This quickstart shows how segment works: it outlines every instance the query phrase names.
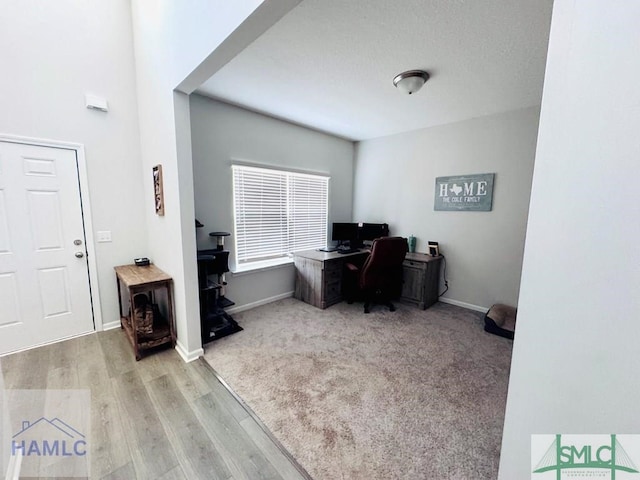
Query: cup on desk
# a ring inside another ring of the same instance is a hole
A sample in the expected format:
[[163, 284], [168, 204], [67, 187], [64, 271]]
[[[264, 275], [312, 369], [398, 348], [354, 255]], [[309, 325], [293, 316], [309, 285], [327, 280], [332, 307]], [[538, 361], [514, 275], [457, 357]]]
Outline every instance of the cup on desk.
[[416, 244], [416, 237], [412, 236], [409, 236], [408, 239], [408, 250], [410, 253], [414, 253], [415, 252]]

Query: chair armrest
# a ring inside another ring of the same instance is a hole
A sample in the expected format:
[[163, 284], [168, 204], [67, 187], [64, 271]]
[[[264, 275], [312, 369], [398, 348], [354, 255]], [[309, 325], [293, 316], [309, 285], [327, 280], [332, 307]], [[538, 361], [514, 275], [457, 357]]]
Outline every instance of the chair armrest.
[[358, 272], [359, 270], [359, 268], [355, 265], [351, 263], [346, 263], [345, 266], [345, 268], [352, 272]]

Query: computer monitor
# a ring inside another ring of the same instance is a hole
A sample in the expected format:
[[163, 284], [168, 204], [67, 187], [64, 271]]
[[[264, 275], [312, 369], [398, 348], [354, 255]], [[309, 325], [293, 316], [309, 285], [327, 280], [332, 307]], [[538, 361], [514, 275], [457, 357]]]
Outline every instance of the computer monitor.
[[389, 235], [389, 228], [387, 223], [382, 224], [364, 223], [359, 228], [359, 234], [358, 238], [361, 242], [364, 241], [371, 241], [377, 238], [384, 237]]
[[349, 244], [357, 242], [358, 236], [358, 223], [333, 223], [332, 228], [332, 240], [341, 243], [349, 243]]

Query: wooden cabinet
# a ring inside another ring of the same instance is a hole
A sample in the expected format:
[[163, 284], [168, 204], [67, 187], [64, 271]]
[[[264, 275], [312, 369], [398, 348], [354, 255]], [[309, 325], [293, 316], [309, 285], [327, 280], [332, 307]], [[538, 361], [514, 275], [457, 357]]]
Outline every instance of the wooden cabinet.
[[344, 261], [331, 261], [324, 264], [323, 286], [323, 292], [324, 302], [326, 306], [332, 305], [341, 301], [342, 297], [341, 290], [342, 292], [342, 278]]
[[440, 270], [442, 256], [432, 257], [422, 253], [407, 253], [403, 266], [403, 286], [400, 300], [403, 302], [413, 304], [422, 309], [426, 309], [437, 301], [438, 297]]
[[322, 252], [314, 250], [295, 253], [294, 260], [296, 275], [294, 297], [304, 302], [323, 309], [340, 302], [342, 298], [342, 279], [344, 263], [348, 262], [361, 263], [369, 255], [366, 251], [347, 254], [341, 254], [334, 252]]
[[[323, 309], [340, 302], [342, 298], [342, 279], [344, 263], [349, 262], [361, 265], [370, 252], [365, 251], [348, 254], [311, 250], [295, 253], [294, 260], [296, 275], [294, 297], [299, 300], [317, 307]], [[403, 266], [403, 286], [400, 300], [405, 303], [413, 304], [422, 309], [426, 309], [437, 301], [438, 297], [440, 270], [442, 256], [432, 257], [422, 253], [407, 253]]]
[[[125, 331], [134, 350], [136, 361], [141, 359], [143, 351], [152, 348], [169, 343], [175, 346], [176, 338], [173, 315], [172, 284], [172, 278], [154, 265], [143, 266], [129, 265], [115, 267], [117, 283], [121, 321], [121, 326]], [[134, 296], [139, 293], [148, 294], [150, 302], [155, 303], [162, 297], [164, 312], [154, 315], [152, 333], [141, 334], [136, 327], [135, 314], [133, 316]], [[123, 299], [122, 286], [126, 289], [126, 295]]]

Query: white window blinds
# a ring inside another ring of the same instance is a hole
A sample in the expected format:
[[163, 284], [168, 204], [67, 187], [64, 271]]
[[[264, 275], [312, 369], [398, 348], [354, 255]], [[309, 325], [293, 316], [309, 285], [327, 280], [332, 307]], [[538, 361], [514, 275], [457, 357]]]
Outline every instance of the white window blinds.
[[236, 259], [238, 265], [284, 257], [293, 252], [326, 246], [327, 241], [328, 201], [328, 185], [329, 177], [252, 167], [233, 165], [233, 176]]

